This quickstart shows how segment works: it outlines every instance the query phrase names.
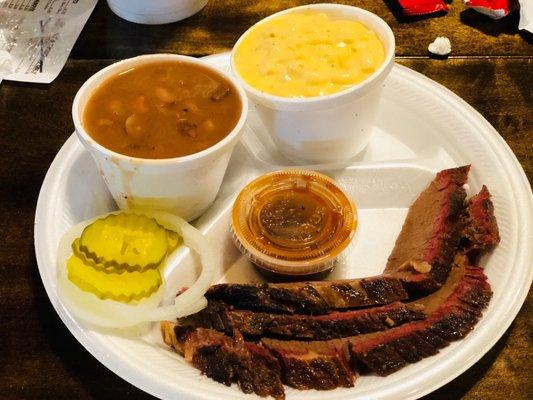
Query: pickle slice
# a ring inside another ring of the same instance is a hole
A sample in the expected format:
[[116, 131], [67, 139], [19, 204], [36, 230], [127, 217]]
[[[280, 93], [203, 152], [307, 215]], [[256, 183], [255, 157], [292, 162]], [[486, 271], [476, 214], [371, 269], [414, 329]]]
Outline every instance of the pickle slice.
[[110, 215], [102, 219], [97, 220], [84, 229], [80, 238], [78, 247], [77, 254], [83, 253], [82, 259], [91, 260], [93, 264], [101, 265], [102, 269], [113, 271], [125, 270], [130, 271], [144, 271], [158, 267], [166, 255], [169, 249], [167, 230], [156, 222], [153, 218], [135, 214], [120, 213]]
[[102, 300], [109, 299], [126, 303], [148, 297], [157, 291], [162, 283], [162, 279], [159, 269], [149, 269], [143, 272], [134, 271], [120, 274], [108, 273], [96, 270], [90, 265], [85, 264], [82, 259], [72, 255], [67, 262], [68, 277], [70, 281], [84, 291], [89, 292], [94, 294]]
[[80, 238], [76, 238], [72, 244], [72, 248], [73, 254], [81, 260], [85, 264], [99, 271], [106, 273], [110, 273], [121, 274], [127, 272], [133, 272], [136, 271], [128, 266], [123, 265], [117, 267], [113, 265], [109, 265], [107, 266], [103, 264], [95, 262], [92, 258], [88, 258], [84, 252], [80, 250], [79, 246], [80, 244]]
[[[92, 258], [88, 258], [84, 252], [80, 250], [79, 246], [80, 242], [80, 238], [76, 238], [72, 244], [72, 249], [74, 254], [84, 262], [84, 264], [89, 265], [95, 269], [107, 273], [113, 273], [120, 274], [126, 272], [131, 272], [136, 271], [131, 266], [127, 265], [122, 265], [117, 267], [113, 265], [105, 265], [100, 263], [96, 263]], [[168, 251], [167, 254], [169, 254], [183, 244], [183, 240], [181, 236], [177, 233], [173, 231], [167, 230]], [[161, 264], [156, 265], [152, 268], [158, 268]], [[141, 273], [144, 270], [140, 270]]]

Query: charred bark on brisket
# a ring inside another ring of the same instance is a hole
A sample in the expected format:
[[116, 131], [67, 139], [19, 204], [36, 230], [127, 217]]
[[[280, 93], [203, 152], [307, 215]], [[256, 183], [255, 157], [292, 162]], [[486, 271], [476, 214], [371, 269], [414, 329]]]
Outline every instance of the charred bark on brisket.
[[426, 315], [423, 311], [423, 307], [416, 305], [409, 305], [399, 302], [395, 302], [388, 305], [373, 308], [330, 313], [325, 315], [313, 316], [298, 314], [279, 314], [258, 312], [242, 310], [234, 310], [224, 303], [212, 301], [204, 310], [185, 318], [179, 320], [179, 325], [196, 327], [209, 328], [230, 333], [235, 329], [246, 336], [281, 337], [314, 340], [323, 340], [385, 330], [412, 321], [424, 319]]
[[244, 391], [252, 391], [263, 396], [269, 394], [281, 399], [279, 382], [283, 382], [300, 389], [312, 389], [325, 390], [340, 386], [349, 387], [353, 385], [356, 372], [370, 371], [380, 375], [387, 375], [409, 364], [435, 354], [451, 342], [465, 337], [474, 327], [492, 296], [491, 288], [481, 267], [462, 267], [454, 269], [445, 285], [437, 292], [419, 301], [431, 313], [427, 319], [409, 323], [385, 331], [325, 341], [287, 341], [263, 338], [258, 344], [244, 342], [237, 331], [232, 339], [223, 333], [208, 329], [183, 327], [170, 323], [162, 324], [166, 343], [185, 353], [185, 357], [205, 374], [222, 383], [237, 382]]
[[[491, 298], [492, 293], [485, 276], [477, 273], [480, 269], [470, 269], [473, 275], [465, 275], [454, 293], [427, 320], [410, 324], [390, 330], [382, 335], [377, 334], [363, 335], [353, 340], [350, 349], [353, 358], [357, 363], [361, 363], [379, 375], [384, 376], [396, 371], [409, 363], [413, 363], [436, 353], [451, 342], [464, 338], [474, 327]], [[385, 358], [389, 362], [382, 362]]]
[[161, 326], [165, 342], [173, 347], [205, 375], [228, 386], [235, 381], [244, 393], [255, 393], [261, 396], [271, 396], [276, 399], [280, 400], [285, 398], [284, 390], [281, 380], [281, 371], [279, 363], [275, 357], [264, 348], [253, 343], [245, 342], [239, 332], [235, 331], [232, 338], [223, 333], [210, 329], [183, 327], [165, 321]]
[[336, 346], [327, 342], [316, 342], [315, 346], [315, 353], [309, 357], [309, 349], [304, 349], [300, 353], [296, 345], [288, 351], [285, 349], [279, 349], [274, 346], [272, 347], [264, 346], [268, 349], [276, 356], [280, 363], [282, 372], [282, 379], [284, 383], [301, 390], [313, 389], [318, 390], [329, 390], [338, 387], [353, 387], [355, 381], [356, 375], [350, 364], [350, 356], [346, 346]]
[[324, 314], [334, 310], [387, 304], [397, 301], [406, 300], [408, 296], [399, 279], [385, 275], [374, 277], [349, 280], [258, 284], [220, 284], [212, 286], [205, 295], [209, 301], [221, 301], [238, 309], [290, 314], [297, 313], [315, 315]]
[[285, 360], [295, 359], [310, 362], [315, 358], [337, 351], [341, 354], [348, 349], [352, 363], [357, 371], [370, 371], [383, 376], [394, 372], [410, 363], [416, 362], [423, 358], [433, 355], [451, 342], [465, 337], [474, 327], [491, 297], [492, 293], [483, 271], [476, 267], [464, 267], [454, 273], [454, 279], [439, 291], [423, 300], [435, 310], [426, 320], [413, 322], [385, 331], [326, 341], [284, 341], [272, 339], [262, 339], [260, 343], [278, 356], [285, 375], [291, 365], [300, 365], [293, 361], [289, 365]]

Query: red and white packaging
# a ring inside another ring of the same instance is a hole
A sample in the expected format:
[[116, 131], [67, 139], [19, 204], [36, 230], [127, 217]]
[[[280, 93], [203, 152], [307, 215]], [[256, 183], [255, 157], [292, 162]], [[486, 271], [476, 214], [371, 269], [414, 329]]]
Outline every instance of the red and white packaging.
[[403, 14], [409, 16], [426, 15], [449, 10], [448, 7], [444, 1], [445, 0], [398, 0], [399, 4], [403, 10]]
[[515, 0], [463, 0], [466, 6], [475, 10], [494, 19], [499, 19], [504, 17], [517, 8], [517, 4]]

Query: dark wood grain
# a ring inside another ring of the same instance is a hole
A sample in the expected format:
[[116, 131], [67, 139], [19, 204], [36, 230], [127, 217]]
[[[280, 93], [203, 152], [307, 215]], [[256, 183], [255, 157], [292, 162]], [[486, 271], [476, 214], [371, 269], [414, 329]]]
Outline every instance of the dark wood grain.
[[[156, 27], [139, 26], [122, 21], [109, 12], [105, 2], [100, 2], [84, 30], [66, 66], [56, 81], [50, 85], [33, 85], [5, 82], [0, 87], [0, 300], [0, 399], [145, 399], [150, 397], [119, 378], [94, 359], [70, 334], [54, 312], [40, 280], [33, 250], [33, 220], [38, 193], [46, 171], [58, 150], [73, 130], [70, 114], [72, 100], [80, 85], [93, 73], [117, 59], [142, 53], [167, 51], [201, 55], [229, 49], [239, 34], [255, 21], [272, 12], [303, 2], [289, 1], [212, 1], [200, 14], [180, 23]], [[533, 179], [532, 46], [517, 32], [515, 15], [498, 23], [464, 10], [462, 3], [456, 0], [447, 16], [408, 22], [396, 16], [381, 0], [362, 0], [348, 3], [360, 5], [380, 15], [390, 23], [397, 37], [399, 62], [424, 74], [451, 89], [478, 110], [499, 132], [515, 153], [531, 183]], [[446, 386], [427, 396], [424, 400], [464, 399], [471, 400], [530, 399], [533, 393], [531, 319], [533, 296], [531, 291], [527, 301], [508, 331], [480, 361]], [[434, 60], [426, 58], [426, 46], [438, 33], [451, 36], [457, 58]]]
[[[255, 22], [275, 12], [291, 7], [324, 1], [288, 0], [267, 1], [247, 0], [212, 0], [201, 12], [183, 21], [161, 26], [138, 25], [122, 20], [109, 11], [105, 2], [100, 2], [80, 38], [72, 53], [72, 58], [124, 58], [155, 51], [200, 56], [229, 50], [240, 35]], [[356, 1], [335, 1], [339, 3], [355, 5], [373, 12], [380, 16], [390, 25], [396, 37], [398, 56], [427, 55], [427, 45], [438, 36], [446, 36], [451, 39], [454, 55], [528, 55], [533, 56], [533, 47], [518, 32], [518, 14], [516, 13], [496, 22], [471, 10], [467, 10], [461, 1], [457, 0], [450, 5], [450, 11], [444, 16], [416, 20], [403, 18], [396, 11], [396, 0], [360, 0]]]

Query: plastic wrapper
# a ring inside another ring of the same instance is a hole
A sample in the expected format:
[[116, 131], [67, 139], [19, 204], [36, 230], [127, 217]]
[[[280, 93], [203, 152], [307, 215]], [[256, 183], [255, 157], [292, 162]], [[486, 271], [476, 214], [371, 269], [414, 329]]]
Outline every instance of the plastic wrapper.
[[96, 4], [98, 0], [64, 0], [60, 1], [42, 0], [0, 0], [0, 79], [38, 83], [50, 83], [55, 79], [63, 67], [78, 36]]
[[475, 10], [494, 19], [499, 19], [504, 17], [516, 8], [517, 4], [515, 0], [463, 0], [466, 6]]
[[433, 14], [439, 12], [447, 11], [448, 7], [444, 1], [445, 0], [398, 0], [399, 3], [403, 11], [404, 15], [412, 16]]

